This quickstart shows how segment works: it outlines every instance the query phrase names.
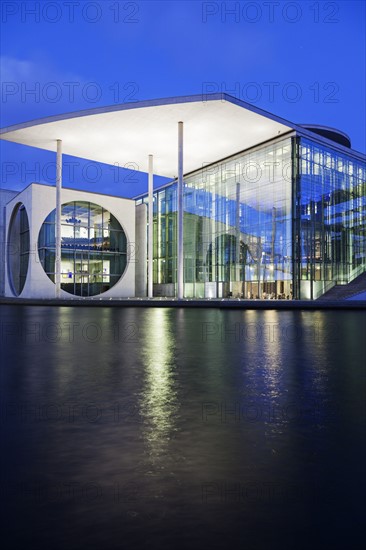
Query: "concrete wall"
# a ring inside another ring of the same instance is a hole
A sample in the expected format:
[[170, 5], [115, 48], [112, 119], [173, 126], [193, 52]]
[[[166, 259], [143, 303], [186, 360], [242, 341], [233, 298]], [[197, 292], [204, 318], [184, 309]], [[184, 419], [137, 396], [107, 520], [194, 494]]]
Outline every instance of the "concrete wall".
[[147, 297], [147, 205], [143, 203], [136, 207], [136, 232], [135, 255], [136, 290], [135, 291], [137, 297]]
[[[14, 208], [20, 203], [24, 204], [28, 215], [30, 230], [30, 252], [27, 279], [20, 297], [25, 298], [55, 298], [55, 285], [46, 274], [40, 262], [38, 254], [38, 237], [40, 229], [46, 217], [55, 208], [56, 198], [56, 191], [55, 187], [36, 184], [31, 184], [7, 204], [6, 211], [6, 240], [9, 232], [9, 225]], [[62, 204], [73, 201], [86, 201], [95, 203], [110, 211], [117, 219], [123, 228], [127, 238], [127, 250], [134, 250], [136, 241], [135, 228], [135, 201], [127, 199], [68, 189], [62, 189]], [[125, 271], [121, 278], [112, 288], [100, 295], [104, 298], [135, 297], [135, 262], [132, 258], [128, 263]], [[5, 296], [14, 296], [7, 273], [7, 265], [8, 259], [5, 254]], [[61, 298], [68, 299], [74, 297], [65, 291], [61, 291]]]

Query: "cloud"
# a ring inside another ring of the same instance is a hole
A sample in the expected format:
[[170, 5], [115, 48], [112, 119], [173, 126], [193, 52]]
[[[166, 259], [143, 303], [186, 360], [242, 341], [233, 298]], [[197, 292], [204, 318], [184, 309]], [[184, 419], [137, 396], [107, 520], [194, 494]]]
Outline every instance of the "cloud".
[[60, 71], [41, 55], [34, 59], [18, 58], [4, 55], [0, 57], [1, 93], [1, 126], [6, 126], [33, 119], [60, 113], [94, 107], [103, 99], [103, 89], [101, 84], [67, 71]]
[[16, 59], [8, 56], [0, 56], [0, 70], [1, 78], [2, 82], [18, 82], [30, 79], [34, 74], [37, 67], [32, 61]]
[[86, 83], [88, 79], [79, 75], [61, 71], [51, 65], [46, 59], [42, 58], [37, 60], [21, 59], [4, 55], [0, 57], [0, 66], [1, 82], [15, 82], [19, 83], [24, 82], [48, 82], [52, 81], [60, 83], [71, 81], [78, 82], [81, 84]]

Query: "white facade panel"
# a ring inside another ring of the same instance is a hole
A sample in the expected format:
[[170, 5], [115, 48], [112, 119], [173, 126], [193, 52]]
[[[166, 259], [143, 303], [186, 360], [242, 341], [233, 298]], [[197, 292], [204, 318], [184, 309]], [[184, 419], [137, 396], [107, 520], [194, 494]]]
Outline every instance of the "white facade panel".
[[[49, 278], [43, 268], [38, 255], [38, 238], [41, 227], [46, 217], [56, 208], [56, 187], [37, 184], [32, 184], [14, 198], [6, 207], [6, 240], [8, 244], [10, 223], [14, 210], [18, 204], [24, 204], [28, 216], [30, 235], [30, 250], [28, 271], [24, 288], [18, 297], [25, 298], [31, 298], [50, 299], [55, 298], [55, 285]], [[112, 196], [98, 194], [63, 188], [62, 193], [62, 204], [74, 201], [84, 201], [94, 203], [104, 208], [112, 213], [121, 225], [126, 235], [127, 241], [127, 266], [119, 281], [112, 288], [92, 298], [123, 298], [135, 296], [135, 261], [134, 257], [135, 243], [135, 201]], [[5, 254], [5, 296], [11, 297], [15, 295], [10, 281], [8, 269], [9, 254]], [[60, 299], [80, 298], [62, 290]], [[17, 253], [14, 249], [10, 253]]]

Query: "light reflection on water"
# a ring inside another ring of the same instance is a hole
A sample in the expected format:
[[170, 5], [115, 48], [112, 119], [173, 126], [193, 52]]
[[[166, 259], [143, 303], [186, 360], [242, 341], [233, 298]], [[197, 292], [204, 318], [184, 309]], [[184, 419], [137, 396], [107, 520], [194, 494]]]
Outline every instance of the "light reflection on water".
[[[1, 469], [6, 505], [7, 528], [15, 548], [26, 547], [31, 539], [41, 548], [194, 548], [308, 548], [314, 541], [335, 548], [353, 547], [350, 532], [356, 535], [363, 519], [365, 388], [365, 315], [358, 311], [325, 312], [130, 308], [51, 308], [2, 306], [2, 427], [4, 447]], [[70, 483], [80, 491], [70, 495]], [[304, 535], [304, 517], [310, 526]], [[146, 546], [146, 532], [151, 544]]]
[[144, 384], [140, 399], [140, 412], [145, 425], [144, 434], [153, 461], [156, 457], [161, 458], [165, 451], [170, 437], [175, 428], [175, 417], [178, 410], [175, 367], [174, 362], [174, 335], [169, 317], [168, 310], [164, 309], [150, 309], [142, 322], [141, 330], [144, 335], [144, 346], [140, 356], [143, 362]]

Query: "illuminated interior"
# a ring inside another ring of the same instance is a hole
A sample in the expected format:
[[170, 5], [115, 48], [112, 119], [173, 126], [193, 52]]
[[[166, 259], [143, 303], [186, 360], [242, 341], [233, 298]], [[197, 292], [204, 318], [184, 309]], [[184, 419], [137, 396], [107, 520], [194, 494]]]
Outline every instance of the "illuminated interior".
[[[122, 276], [126, 268], [127, 262], [127, 241], [125, 233], [117, 219], [108, 211], [93, 203], [78, 201], [62, 205], [61, 220], [61, 288], [68, 293], [83, 296], [92, 296], [100, 294], [112, 288]], [[55, 209], [45, 220], [40, 230], [38, 242], [38, 250], [41, 263], [49, 278], [54, 282], [55, 278]]]

